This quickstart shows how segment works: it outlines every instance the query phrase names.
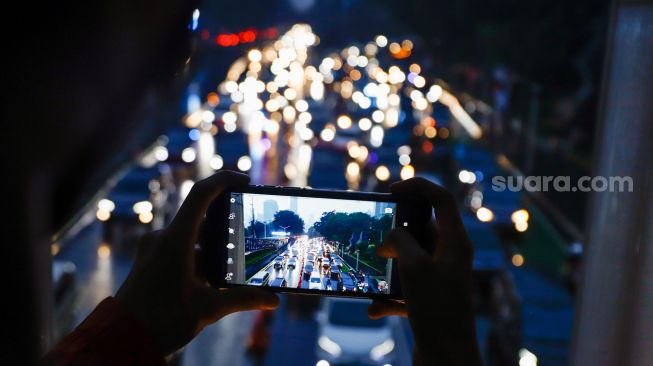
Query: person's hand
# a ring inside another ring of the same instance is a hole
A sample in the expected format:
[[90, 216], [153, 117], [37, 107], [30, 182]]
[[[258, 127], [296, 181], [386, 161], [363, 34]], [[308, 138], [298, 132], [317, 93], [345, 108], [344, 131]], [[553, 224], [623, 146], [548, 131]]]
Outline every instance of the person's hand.
[[416, 341], [415, 360], [416, 365], [440, 364], [445, 365], [481, 365], [480, 355], [477, 344], [472, 303], [472, 287], [471, 283], [473, 248], [464, 227], [453, 196], [443, 188], [421, 178], [414, 178], [391, 185], [391, 193], [399, 195], [415, 195], [431, 203], [436, 212], [436, 223], [425, 229], [437, 232], [434, 255], [429, 253], [406, 231], [398, 227], [389, 232], [377, 252], [382, 257], [398, 259], [399, 278], [405, 299], [405, 305], [396, 302], [374, 301], [369, 309], [370, 318], [378, 318], [390, 315], [408, 316], [409, 321]]
[[259, 289], [248, 287], [219, 290], [211, 288], [195, 276], [195, 255], [194, 250], [201, 222], [210, 203], [228, 186], [246, 185], [250, 179], [245, 175], [227, 171], [221, 171], [210, 177], [195, 184], [172, 222], [166, 229], [149, 233], [143, 236], [140, 241], [137, 257], [128, 277], [117, 293], [116, 299], [129, 309], [143, 324], [162, 353], [166, 356], [185, 345], [206, 326], [233, 312], [260, 309], [275, 309], [278, 305], [279, 301], [276, 295]]

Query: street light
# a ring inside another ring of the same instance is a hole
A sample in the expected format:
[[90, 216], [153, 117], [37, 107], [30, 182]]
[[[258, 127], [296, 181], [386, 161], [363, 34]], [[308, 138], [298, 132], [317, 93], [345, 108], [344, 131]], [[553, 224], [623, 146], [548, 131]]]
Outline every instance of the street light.
[[356, 254], [356, 271], [360, 270], [359, 269], [359, 251], [357, 248], [355, 252]]
[[290, 233], [288, 232], [288, 228], [291, 226], [286, 226], [278, 225], [285, 230], [284, 231], [286, 237], [291, 236], [289, 235]]

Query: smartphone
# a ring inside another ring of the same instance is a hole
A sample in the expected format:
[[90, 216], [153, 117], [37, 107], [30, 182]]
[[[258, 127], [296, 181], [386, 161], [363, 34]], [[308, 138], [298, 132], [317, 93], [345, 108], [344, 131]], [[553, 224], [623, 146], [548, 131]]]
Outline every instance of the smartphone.
[[390, 194], [356, 192], [268, 186], [248, 186], [223, 192], [210, 206], [205, 219], [200, 240], [203, 272], [212, 286], [219, 288], [242, 286], [258, 286], [277, 292], [331, 296], [403, 300], [395, 260], [376, 256], [376, 250], [389, 230], [397, 224], [397, 199]]

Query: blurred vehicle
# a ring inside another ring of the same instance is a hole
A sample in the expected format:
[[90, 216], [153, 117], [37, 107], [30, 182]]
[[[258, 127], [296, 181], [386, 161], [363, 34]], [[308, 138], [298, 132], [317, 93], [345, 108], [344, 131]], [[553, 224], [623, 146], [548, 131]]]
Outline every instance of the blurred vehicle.
[[249, 284], [255, 286], [263, 286], [268, 284], [270, 275], [269, 272], [260, 272], [256, 274], [249, 280]]
[[[459, 177], [459, 182], [469, 194], [466, 202], [466, 206], [471, 206], [471, 198], [474, 193], [482, 200], [478, 201], [485, 207], [491, 207], [493, 215], [493, 223], [498, 224], [511, 225], [511, 214], [520, 208], [520, 197], [519, 193], [508, 189], [500, 191], [493, 189], [490, 177], [501, 175], [501, 171], [492, 153], [482, 148], [459, 144], [461, 145], [456, 145], [454, 153], [457, 171], [461, 174]], [[477, 207], [469, 207], [471, 211], [475, 211]]]
[[151, 193], [149, 187], [149, 182], [158, 178], [161, 174], [158, 167], [142, 168], [144, 167], [136, 166], [126, 173], [117, 183], [112, 189], [107, 197], [115, 204], [115, 208], [111, 213], [112, 219], [121, 219], [129, 222], [134, 225], [138, 225], [137, 214], [133, 209], [134, 204], [141, 201], [149, 201], [151, 198]]
[[271, 287], [287, 287], [287, 281], [283, 278], [276, 278], [270, 282], [269, 285]]
[[322, 280], [319, 272], [315, 271], [316, 272], [312, 272], [310, 277], [309, 284], [309, 289], [316, 289], [320, 290], [323, 289], [322, 282]]
[[292, 268], [292, 269], [296, 268], [296, 258], [294, 257], [288, 261], [287, 266], [288, 269]]
[[136, 249], [135, 244], [139, 237], [150, 229], [151, 220], [140, 221], [139, 214], [136, 213], [134, 208], [137, 203], [142, 202], [151, 207], [150, 211], [155, 210], [152, 193], [150, 189], [150, 182], [158, 182], [161, 176], [162, 167], [154, 167], [146, 168], [139, 166], [135, 166], [124, 175], [110, 191], [107, 197], [114, 207], [106, 221], [103, 222], [104, 228], [104, 239], [112, 244], [112, 250], [129, 255]]
[[341, 260], [336, 258], [336, 259], [333, 260], [335, 266], [339, 268], [339, 269], [343, 269], [342, 268], [343, 265]]
[[[237, 130], [231, 133], [223, 134], [220, 139], [220, 143], [216, 145], [216, 152], [222, 157], [225, 162], [236, 162], [241, 157], [249, 154], [248, 145], [248, 135], [239, 130]], [[231, 169], [238, 168], [235, 166], [226, 165], [226, 168]]]
[[317, 352], [318, 359], [327, 361], [331, 365], [350, 365], [354, 364], [373, 365], [385, 365], [394, 362], [394, 342], [390, 325], [387, 319], [372, 320], [367, 315], [368, 301], [355, 299], [325, 298], [321, 309], [317, 316], [318, 326], [318, 333]]

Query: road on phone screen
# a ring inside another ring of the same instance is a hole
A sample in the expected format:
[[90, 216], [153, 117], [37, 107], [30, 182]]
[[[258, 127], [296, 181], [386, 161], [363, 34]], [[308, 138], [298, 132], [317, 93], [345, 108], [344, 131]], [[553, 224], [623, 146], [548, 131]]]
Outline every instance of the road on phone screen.
[[276, 256], [270, 256], [268, 263], [264, 264], [262, 268], [251, 276], [248, 281], [254, 278], [263, 278], [268, 273], [267, 280], [262, 283], [263, 286], [297, 288], [312, 290], [318, 290], [373, 293], [388, 292], [389, 288], [382, 273], [349, 254], [342, 256], [337, 253], [336, 246], [321, 237], [310, 237], [305, 234], [294, 238], [288, 245], [279, 247]]

